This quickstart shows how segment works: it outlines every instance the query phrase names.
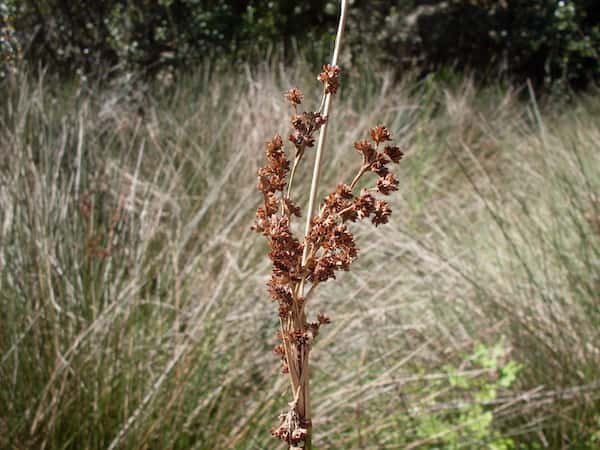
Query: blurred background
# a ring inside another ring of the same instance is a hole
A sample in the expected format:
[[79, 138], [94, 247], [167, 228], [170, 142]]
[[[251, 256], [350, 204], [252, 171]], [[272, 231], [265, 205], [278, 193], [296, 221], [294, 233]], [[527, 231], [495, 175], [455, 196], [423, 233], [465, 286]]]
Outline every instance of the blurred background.
[[[46, 66], [67, 76], [78, 70], [87, 73], [104, 72], [108, 69], [136, 70], [152, 74], [168, 68], [181, 70], [211, 60], [257, 61], [268, 55], [276, 55], [287, 62], [301, 55], [318, 64], [326, 60], [330, 51], [338, 16], [338, 2], [308, 1], [301, 2], [281, 1], [112, 0], [99, 2], [48, 0], [3, 0], [0, 4], [4, 34], [2, 51], [9, 54], [18, 46], [27, 62]], [[600, 9], [596, 0], [480, 0], [366, 1], [354, 0], [351, 5], [345, 46], [345, 65], [386, 64], [400, 74], [413, 69], [422, 75], [444, 68], [460, 71], [469, 70], [482, 79], [532, 80], [535, 85], [547, 85], [558, 81], [580, 88], [598, 80], [600, 70], [598, 65], [600, 42]]]
[[[264, 164], [264, 143], [276, 133], [287, 136], [292, 112], [282, 93], [295, 86], [306, 94], [301, 109], [317, 110], [322, 88], [315, 78], [330, 57], [339, 10], [336, 2], [150, 0], [0, 0], [0, 449], [284, 449], [270, 434], [291, 396], [273, 350], [278, 323], [275, 306], [265, 291], [271, 265], [263, 239], [249, 230], [261, 198], [256, 188], [256, 170]], [[352, 1], [341, 58], [342, 84], [333, 101], [320, 194], [325, 195], [341, 181], [349, 182], [361, 161], [352, 145], [377, 124], [385, 124], [407, 155], [397, 170], [401, 188], [390, 197], [393, 215], [386, 226], [353, 225], [360, 254], [350, 270], [320, 287], [307, 309], [331, 317], [312, 350], [311, 373], [316, 449], [470, 449], [523, 450], [600, 448], [600, 49], [600, 10], [597, 0], [471, 0], [374, 2]], [[296, 174], [296, 202], [306, 205], [312, 150]]]

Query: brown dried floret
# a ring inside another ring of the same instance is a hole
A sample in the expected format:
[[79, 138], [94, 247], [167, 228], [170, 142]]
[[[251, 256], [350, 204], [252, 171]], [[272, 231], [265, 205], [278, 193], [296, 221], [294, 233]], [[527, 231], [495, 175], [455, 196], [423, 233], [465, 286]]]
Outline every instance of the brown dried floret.
[[341, 69], [337, 66], [332, 66], [329, 64], [325, 64], [323, 67], [323, 72], [321, 72], [317, 78], [320, 81], [324, 83], [325, 87], [325, 92], [328, 93], [335, 94], [339, 86], [339, 76]]
[[282, 286], [278, 284], [276, 280], [272, 277], [267, 283], [268, 291], [272, 298], [280, 303], [288, 306], [292, 304], [293, 298], [291, 293], [288, 288]]
[[316, 246], [320, 246], [321, 244], [327, 237], [331, 231], [336, 225], [335, 219], [332, 216], [328, 215], [326, 217], [318, 216], [314, 216], [311, 220], [311, 229], [308, 235], [308, 241]]
[[290, 311], [289, 307], [280, 304], [278, 310], [278, 315], [281, 319], [285, 319], [290, 315]]
[[326, 324], [330, 324], [331, 322], [330, 318], [326, 315], [324, 313], [320, 313], [317, 315], [317, 319], [320, 325]]
[[403, 158], [404, 154], [400, 149], [398, 146], [386, 146], [384, 149], [384, 153], [395, 163], [399, 163], [402, 158]]
[[286, 197], [286, 198], [283, 199], [284, 205], [284, 212], [289, 215], [293, 215], [299, 217], [301, 216], [301, 211], [300, 207], [296, 205], [293, 201]]
[[343, 220], [347, 220], [352, 216], [351, 210], [353, 195], [349, 186], [345, 184], [341, 184], [337, 186], [336, 191], [328, 195], [325, 199], [324, 204], [327, 210], [332, 213], [343, 213], [341, 214], [347, 218]]
[[264, 200], [266, 215], [268, 217], [270, 217], [278, 212], [279, 207], [279, 203], [275, 194], [271, 192], [265, 193]]
[[387, 223], [390, 216], [392, 212], [390, 207], [388, 203], [382, 200], [377, 200], [376, 203], [373, 217], [372, 218], [372, 223], [376, 226]]
[[[289, 219], [286, 217], [281, 217], [273, 216], [270, 220], [267, 236], [271, 250], [269, 256], [273, 262], [274, 270], [273, 274], [274, 278], [273, 282], [283, 285], [298, 279], [300, 275], [300, 265], [302, 256], [303, 246], [292, 234], [289, 228]], [[276, 280], [275, 277], [281, 277]]]
[[349, 254], [355, 255], [356, 248], [355, 246], [353, 234], [351, 233], [345, 225], [341, 224], [331, 230], [326, 240], [323, 244], [323, 248], [333, 251], [342, 251], [348, 249], [352, 249]]
[[273, 348], [273, 352], [278, 355], [283, 356], [285, 356], [285, 350], [283, 345], [282, 344], [278, 344]]
[[313, 271], [308, 277], [309, 281], [314, 282], [324, 282], [331, 278], [335, 278], [335, 260], [331, 257], [323, 257], [318, 259], [317, 263]]
[[302, 100], [303, 100], [304, 96], [299, 89], [295, 88], [292, 88], [285, 93], [285, 98], [293, 105], [297, 105], [301, 104]]
[[363, 164], [369, 164], [373, 161], [376, 156], [376, 151], [372, 144], [366, 140], [357, 141], [354, 145], [355, 149], [363, 155]]
[[293, 143], [296, 148], [297, 154], [301, 154], [306, 147], [314, 147], [314, 133], [328, 120], [318, 112], [304, 112], [293, 116], [291, 120], [291, 124], [294, 130], [289, 136], [288, 139]]
[[266, 148], [265, 152], [268, 160], [268, 164], [257, 171], [258, 183], [257, 188], [266, 195], [272, 193], [283, 190], [286, 184], [285, 179], [289, 170], [290, 164], [285, 155], [282, 149], [284, 143], [279, 135], [275, 135], [271, 140], [266, 143]]
[[380, 177], [377, 181], [377, 190], [384, 195], [388, 195], [392, 192], [398, 190], [398, 181], [395, 176], [391, 173], [387, 173], [384, 177]]
[[370, 170], [375, 173], [381, 177], [385, 177], [389, 172], [387, 165], [390, 162], [385, 154], [381, 153], [377, 153], [375, 157], [371, 163], [369, 167]]
[[340, 217], [344, 223], [345, 222], [349, 221], [351, 222], [355, 222], [359, 219], [357, 210], [356, 209], [353, 203], [350, 203], [350, 205], [344, 209], [339, 212]]
[[350, 187], [347, 184], [343, 183], [338, 185], [336, 188], [336, 193], [340, 198], [347, 199], [352, 199], [353, 197], [352, 191]]
[[391, 140], [390, 135], [390, 133], [387, 127], [381, 125], [370, 129], [370, 134], [372, 139], [378, 144], [382, 143], [382, 142]]
[[363, 189], [360, 195], [354, 199], [354, 206], [360, 220], [372, 214], [375, 208], [375, 198], [365, 189]]
[[271, 140], [267, 142], [266, 150], [266, 154], [268, 158], [270, 158], [274, 157], [277, 153], [277, 152], [281, 150], [283, 146], [283, 141], [280, 135], [276, 134]]
[[288, 138], [290, 142], [292, 142], [298, 151], [303, 151], [307, 147], [313, 147], [315, 142], [314, 138], [310, 135], [304, 134], [298, 131], [294, 131], [294, 132], [290, 134]]

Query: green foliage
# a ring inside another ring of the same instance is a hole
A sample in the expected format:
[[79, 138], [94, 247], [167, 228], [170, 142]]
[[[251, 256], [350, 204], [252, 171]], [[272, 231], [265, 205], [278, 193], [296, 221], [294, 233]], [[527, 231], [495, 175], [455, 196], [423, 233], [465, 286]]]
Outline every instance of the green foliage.
[[425, 414], [417, 418], [417, 437], [427, 444], [427, 448], [441, 448], [451, 450], [464, 448], [466, 442], [473, 447], [484, 447], [495, 450], [510, 450], [515, 448], [513, 440], [503, 437], [493, 427], [494, 411], [490, 405], [497, 397], [499, 390], [510, 388], [515, 381], [522, 366], [508, 359], [505, 347], [501, 344], [490, 347], [478, 343], [472, 356], [466, 355], [460, 367], [445, 365], [444, 371], [448, 379], [429, 387], [439, 394], [429, 396], [429, 401], [421, 408], [430, 408], [435, 411], [436, 404], [446, 404], [451, 400], [447, 397], [461, 399], [454, 402], [455, 406], [436, 412]]
[[[268, 47], [283, 45], [289, 49], [295, 39], [302, 39], [302, 47], [311, 47], [311, 42], [318, 42], [337, 18], [329, 13], [321, 2], [311, 1], [299, 4], [259, 0], [250, 2], [229, 1], [225, 2], [196, 0], [109, 0], [101, 2], [54, 0], [25, 0], [15, 9], [15, 25], [28, 45], [28, 57], [30, 61], [42, 62], [66, 73], [78, 70], [84, 73], [97, 71], [100, 63], [108, 66], [154, 73], [167, 66], [182, 66], [212, 58], [219, 58], [224, 54], [247, 58], [266, 52]], [[2, 0], [0, 4], [9, 4], [6, 0]]]
[[[328, 58], [339, 7], [335, 1], [320, 2], [313, 0], [302, 2], [255, 0], [249, 2], [196, 0], [110, 0], [99, 2], [56, 0], [0, 0], [2, 11], [9, 10], [27, 59], [36, 64], [43, 63], [70, 76], [74, 71], [91, 72], [108, 67], [155, 73], [166, 67], [186, 67], [209, 58], [233, 57], [238, 60], [258, 61], [271, 52], [279, 52], [288, 60], [303, 54], [321, 64]], [[474, 71], [482, 77], [494, 79], [501, 76], [521, 81], [529, 77], [537, 86], [557, 84], [579, 87], [600, 79], [600, 13], [593, 0], [466, 0], [452, 1], [430, 0], [426, 2], [381, 0], [366, 2], [357, 0], [351, 3], [347, 32], [348, 52], [344, 65], [350, 65], [351, 58], [358, 65], [377, 63], [395, 67], [400, 72], [414, 69], [423, 74], [434, 72], [446, 67]]]
[[15, 30], [13, 24], [17, 8], [14, 0], [12, 1], [0, 1], [0, 81], [10, 73], [15, 73], [20, 62], [21, 56], [21, 47], [15, 35]]
[[530, 78], [536, 85], [550, 85], [558, 82], [564, 85], [582, 86], [591, 81], [600, 79], [600, 13], [593, 0], [504, 0], [462, 0], [451, 2], [434, 0], [426, 2], [379, 2], [386, 5], [364, 27], [369, 45], [383, 50], [382, 57], [389, 63], [403, 61], [405, 67], [413, 65], [427, 73], [445, 66], [452, 66], [462, 70], [471, 70], [483, 77], [495, 79], [499, 76], [520, 80]]

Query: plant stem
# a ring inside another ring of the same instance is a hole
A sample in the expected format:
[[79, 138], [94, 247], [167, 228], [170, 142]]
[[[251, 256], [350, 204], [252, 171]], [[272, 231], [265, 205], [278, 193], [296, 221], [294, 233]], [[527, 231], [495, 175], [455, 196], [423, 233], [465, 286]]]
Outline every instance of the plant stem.
[[[305, 237], [309, 234], [311, 227], [311, 218], [313, 213], [320, 175], [321, 163], [329, 120], [321, 127], [318, 141], [316, 153], [308, 207], [306, 219]], [[331, 65], [336, 66], [338, 61], [341, 44], [347, 13], [347, 0], [341, 0], [341, 11], [340, 18]], [[331, 104], [332, 93], [326, 93], [323, 111], [323, 116], [328, 117]], [[306, 263], [306, 259], [308, 255], [308, 249], [305, 245], [302, 261], [303, 265]]]
[[[327, 120], [320, 130], [316, 153], [308, 207], [306, 216], [305, 239], [306, 244], [311, 228], [311, 219], [313, 215], [315, 206], [315, 201], [319, 182], [322, 158], [329, 120]], [[303, 364], [300, 388], [301, 401], [300, 402], [301, 407], [299, 413], [307, 423], [307, 434], [304, 443], [304, 450], [312, 450], [312, 430], [310, 404], [309, 383], [309, 349], [307, 346], [307, 353], [302, 359]], [[331, 65], [337, 66], [346, 19], [348, 0], [341, 0], [341, 7], [340, 16]], [[322, 114], [329, 119], [332, 93], [327, 93], [323, 105]], [[305, 244], [302, 259], [302, 265], [305, 266], [308, 256], [308, 245]], [[304, 280], [302, 280], [300, 287], [300, 295], [302, 296], [304, 292]]]
[[289, 199], [291, 195], [292, 186], [296, 170], [297, 167], [302, 157], [302, 153], [299, 153], [295, 158], [290, 174], [290, 176], [287, 190], [286, 197]]

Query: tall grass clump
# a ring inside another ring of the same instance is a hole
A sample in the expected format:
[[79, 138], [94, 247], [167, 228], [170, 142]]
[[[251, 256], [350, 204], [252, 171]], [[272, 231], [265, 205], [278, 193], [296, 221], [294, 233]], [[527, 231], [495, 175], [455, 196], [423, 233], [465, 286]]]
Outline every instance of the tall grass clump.
[[[284, 67], [274, 64], [234, 71], [209, 68], [168, 87], [116, 79], [113, 85], [63, 84], [24, 72], [0, 86], [0, 444], [0, 448], [130, 449], [147, 448], [271, 449], [273, 417], [287, 406], [286, 379], [276, 375], [277, 356], [270, 354], [279, 322], [263, 289], [271, 271], [260, 238], [249, 230], [257, 206], [255, 172], [263, 162], [264, 137], [289, 126], [281, 95], [293, 82], [308, 85], [315, 78], [305, 66]], [[450, 88], [434, 81], [393, 83], [385, 74], [364, 76], [349, 70], [336, 96], [335, 115], [328, 128], [328, 162], [322, 166], [322, 187], [354, 176], [353, 145], [373, 123], [386, 123], [411, 155], [397, 168], [400, 191], [389, 197], [394, 216], [390, 223], [376, 228], [360, 223], [353, 229], [356, 241], [365, 243], [352, 272], [336, 272], [340, 283], [320, 286], [319, 305], [332, 319], [311, 352], [311, 391], [315, 448], [595, 448], [598, 438], [598, 297], [600, 278], [599, 182], [600, 102], [596, 92], [567, 102], [552, 98], [539, 102], [527, 90], [477, 89], [469, 80]], [[295, 187], [310, 184], [310, 170], [300, 164], [295, 175]], [[319, 97], [306, 92], [304, 101], [319, 104]], [[294, 188], [299, 203], [309, 198]]]

